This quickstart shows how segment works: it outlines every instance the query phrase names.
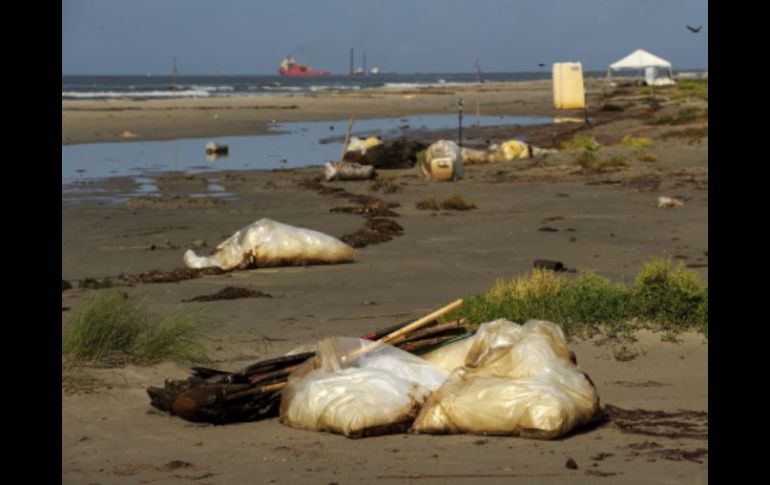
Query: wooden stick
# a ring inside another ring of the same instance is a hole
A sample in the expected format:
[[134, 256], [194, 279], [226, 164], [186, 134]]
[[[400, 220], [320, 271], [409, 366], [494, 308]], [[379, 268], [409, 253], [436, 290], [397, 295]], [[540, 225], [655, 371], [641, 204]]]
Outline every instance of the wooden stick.
[[442, 316], [461, 307], [463, 303], [463, 299], [458, 299], [442, 308], [431, 313], [400, 329], [395, 331], [372, 343], [352, 352], [346, 356], [343, 356], [341, 360], [344, 363], [348, 363], [362, 355], [382, 346], [384, 344], [388, 344], [398, 338], [425, 326]]
[[467, 321], [463, 318], [422, 329], [410, 335], [404, 335], [390, 342], [391, 345], [397, 345], [407, 340], [414, 340], [452, 329], [462, 328]]
[[458, 299], [453, 302], [430, 314], [421, 318], [414, 322], [386, 336], [379, 340], [380, 343], [389, 343], [399, 337], [400, 337], [420, 328], [442, 316], [461, 307], [463, 304], [463, 299]]
[[346, 151], [349, 141], [354, 118], [355, 117], [351, 116], [346, 132], [345, 139], [342, 148], [340, 159], [340, 163], [342, 163], [343, 162]]

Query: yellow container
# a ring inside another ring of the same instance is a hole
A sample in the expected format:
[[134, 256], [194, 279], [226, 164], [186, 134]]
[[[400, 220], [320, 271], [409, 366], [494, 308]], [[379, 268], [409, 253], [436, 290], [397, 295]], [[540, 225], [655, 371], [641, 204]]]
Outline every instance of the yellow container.
[[582, 65], [578, 62], [570, 62], [566, 63], [555, 63], [553, 66], [553, 78], [554, 102], [556, 109], [581, 109], [585, 108], [585, 91], [584, 87]]
[[430, 161], [430, 175], [432, 179], [442, 181], [451, 180], [453, 176], [454, 166], [452, 158], [437, 158]]

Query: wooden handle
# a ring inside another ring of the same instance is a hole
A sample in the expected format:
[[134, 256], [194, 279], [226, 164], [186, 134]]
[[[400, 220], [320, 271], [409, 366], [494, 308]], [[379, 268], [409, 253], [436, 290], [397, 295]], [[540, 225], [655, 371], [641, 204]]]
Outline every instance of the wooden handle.
[[446, 314], [459, 308], [463, 305], [463, 299], [458, 299], [442, 308], [433, 312], [430, 314], [421, 318], [414, 322], [380, 339], [379, 342], [384, 343], [389, 343], [401, 336], [409, 333], [417, 329], [422, 327], [436, 319]]

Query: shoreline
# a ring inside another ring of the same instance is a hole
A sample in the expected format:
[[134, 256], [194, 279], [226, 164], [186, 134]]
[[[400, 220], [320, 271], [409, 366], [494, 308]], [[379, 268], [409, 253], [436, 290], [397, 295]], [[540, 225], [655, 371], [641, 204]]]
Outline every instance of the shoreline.
[[[296, 95], [273, 95], [233, 97], [138, 100], [62, 100], [62, 145], [124, 141], [151, 141], [224, 136], [266, 135], [268, 123], [346, 120], [352, 116], [356, 119], [394, 118], [411, 115], [456, 114], [458, 97], [464, 97], [466, 116], [471, 117], [478, 111], [480, 115], [541, 116], [582, 116], [582, 111], [558, 111], [553, 108], [551, 80], [472, 85], [400, 89], [386, 88], [364, 89], [348, 92]], [[588, 110], [599, 108], [606, 83], [602, 80], [586, 80]], [[121, 136], [126, 130], [136, 136], [129, 138]]]

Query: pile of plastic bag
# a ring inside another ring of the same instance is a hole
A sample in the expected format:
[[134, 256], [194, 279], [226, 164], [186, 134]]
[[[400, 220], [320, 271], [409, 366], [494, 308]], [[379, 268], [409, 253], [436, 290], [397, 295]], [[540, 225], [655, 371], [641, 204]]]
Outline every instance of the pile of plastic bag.
[[454, 365], [455, 359], [451, 354], [467, 350], [463, 366], [453, 370], [448, 378], [423, 406], [412, 427], [412, 431], [423, 433], [461, 433], [511, 435], [548, 439], [559, 437], [593, 420], [600, 411], [599, 397], [593, 384], [588, 377], [577, 368], [560, 327], [549, 322], [533, 320], [522, 326], [500, 319], [482, 325], [470, 343], [457, 343], [436, 351], [424, 358], [439, 365]]
[[310, 361], [309, 367], [293, 373], [283, 391], [280, 410], [280, 422], [297, 428], [338, 433], [350, 437], [362, 437], [408, 430], [426, 398], [446, 380], [448, 373], [416, 356], [389, 345], [385, 345], [366, 340], [347, 338], [334, 338], [321, 341], [315, 358]]
[[548, 439], [562, 436], [596, 418], [600, 409], [596, 389], [588, 377], [578, 369], [561, 329], [553, 323], [533, 320], [522, 326], [502, 319], [481, 325], [475, 336], [461, 340], [419, 357], [390, 346], [357, 339], [327, 339], [318, 344], [318, 355], [310, 364], [292, 375], [282, 395], [280, 418], [282, 423], [298, 428], [339, 433], [352, 438], [410, 430], [419, 433], [461, 433], [511, 435]]
[[225, 270], [264, 267], [353, 262], [358, 256], [355, 250], [338, 239], [317, 231], [292, 226], [264, 218], [242, 228], [217, 246], [211, 256], [199, 256], [192, 250], [185, 251], [184, 262], [188, 268], [202, 268], [217, 267]]
[[381, 140], [377, 137], [369, 137], [363, 140], [352, 136], [346, 148], [346, 152], [353, 152], [362, 154], [365, 154], [368, 149], [379, 144], [380, 144]]

